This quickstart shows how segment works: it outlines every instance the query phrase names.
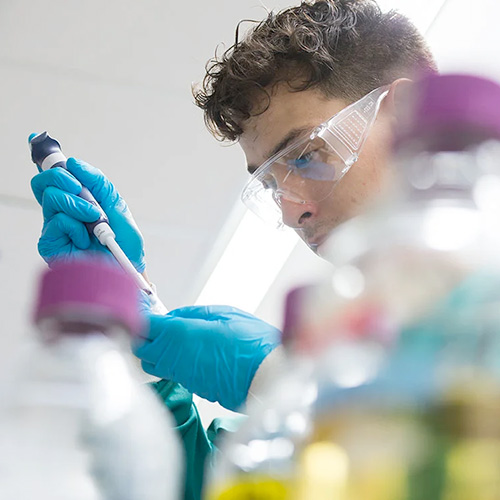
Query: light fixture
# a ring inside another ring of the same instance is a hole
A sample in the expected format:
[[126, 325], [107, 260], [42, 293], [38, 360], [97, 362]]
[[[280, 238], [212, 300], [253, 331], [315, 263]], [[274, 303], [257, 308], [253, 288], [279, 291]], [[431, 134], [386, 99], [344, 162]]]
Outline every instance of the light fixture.
[[251, 313], [255, 312], [257, 308], [298, 242], [298, 238], [292, 230], [279, 231], [265, 224], [255, 215], [247, 210], [205, 285], [195, 304], [229, 304]]

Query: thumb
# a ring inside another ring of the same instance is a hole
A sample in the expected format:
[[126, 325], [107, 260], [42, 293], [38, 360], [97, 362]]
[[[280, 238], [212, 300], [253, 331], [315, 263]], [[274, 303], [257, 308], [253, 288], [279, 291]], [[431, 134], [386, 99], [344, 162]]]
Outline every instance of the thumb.
[[66, 161], [66, 166], [69, 172], [83, 185], [88, 188], [102, 208], [104, 209], [117, 203], [120, 198], [118, 193], [111, 181], [102, 173], [102, 171], [83, 161], [71, 157]]

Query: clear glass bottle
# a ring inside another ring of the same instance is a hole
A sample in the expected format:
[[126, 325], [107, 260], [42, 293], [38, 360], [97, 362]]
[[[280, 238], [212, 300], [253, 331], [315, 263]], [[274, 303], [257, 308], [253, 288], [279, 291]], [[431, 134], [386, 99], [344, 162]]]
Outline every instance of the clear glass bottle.
[[96, 500], [176, 500], [180, 498], [183, 459], [179, 440], [173, 429], [173, 418], [148, 387], [140, 383], [140, 375], [128, 355], [131, 334], [136, 334], [142, 326], [136, 285], [120, 269], [105, 262], [91, 260], [57, 265], [42, 276], [35, 313], [38, 332], [32, 345], [25, 347], [11, 363], [8, 378], [0, 385], [0, 497], [5, 499]]
[[[416, 85], [407, 119], [400, 127], [393, 170], [395, 188], [367, 212], [336, 229], [323, 252], [335, 267], [331, 277], [301, 295], [295, 335], [296, 348], [311, 352], [306, 378], [291, 364], [286, 374], [273, 385], [263, 407], [253, 410], [243, 430], [226, 443], [221, 461], [208, 488], [210, 500], [240, 499], [347, 500], [488, 500], [500, 497], [500, 425], [498, 421], [500, 401], [500, 232], [496, 230], [500, 214], [500, 87], [492, 82], [463, 74], [427, 78]], [[274, 419], [274, 434], [266, 422]], [[250, 460], [254, 448], [257, 459]]]

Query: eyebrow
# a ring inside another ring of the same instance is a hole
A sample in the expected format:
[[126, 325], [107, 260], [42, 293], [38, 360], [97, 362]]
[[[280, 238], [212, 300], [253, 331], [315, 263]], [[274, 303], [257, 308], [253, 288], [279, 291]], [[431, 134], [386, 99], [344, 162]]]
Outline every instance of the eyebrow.
[[[304, 126], [304, 127], [293, 129], [282, 139], [280, 143], [275, 146], [266, 156], [267, 160], [273, 156], [286, 147], [294, 140], [299, 136], [311, 128], [311, 126]], [[248, 165], [246, 170], [252, 175], [260, 166]]]

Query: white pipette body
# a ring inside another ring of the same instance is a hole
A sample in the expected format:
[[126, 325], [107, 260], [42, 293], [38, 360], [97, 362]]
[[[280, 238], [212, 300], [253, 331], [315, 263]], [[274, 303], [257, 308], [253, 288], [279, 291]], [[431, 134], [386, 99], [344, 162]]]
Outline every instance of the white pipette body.
[[141, 274], [137, 272], [135, 268], [114, 238], [109, 236], [104, 239], [104, 245], [107, 246], [115, 258], [124, 270], [130, 274], [135, 280], [139, 288], [147, 294], [151, 304], [151, 311], [156, 314], [164, 314], [168, 313], [168, 310], [161, 301], [155, 291], [152, 287]]

